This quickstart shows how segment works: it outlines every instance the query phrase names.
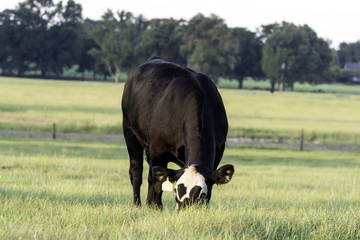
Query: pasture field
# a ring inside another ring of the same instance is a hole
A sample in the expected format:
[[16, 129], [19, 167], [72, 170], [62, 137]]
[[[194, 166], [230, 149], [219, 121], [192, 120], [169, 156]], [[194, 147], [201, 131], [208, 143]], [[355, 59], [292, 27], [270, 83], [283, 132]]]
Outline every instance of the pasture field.
[[[305, 139], [320, 142], [336, 142], [357, 143], [360, 138], [360, 114], [358, 110], [360, 102], [360, 95], [354, 94], [320, 93], [278, 92], [272, 94], [266, 91], [256, 91], [229, 89], [220, 89], [228, 115], [230, 128], [228, 136], [238, 136], [252, 138], [298, 139], [301, 129], [305, 129]], [[0, 129], [7, 129], [31, 131], [51, 131], [52, 124], [56, 123], [58, 132], [100, 133], [105, 134], [121, 134], [121, 97], [123, 84], [92, 82], [59, 81], [9, 78], [0, 77]]]
[[[128, 176], [128, 162], [125, 144], [8, 138], [0, 138], [0, 239], [242, 239], [360, 239], [360, 159], [356, 153], [319, 152], [306, 152], [227, 147], [222, 164], [233, 163], [236, 171], [232, 180], [228, 185], [214, 186], [212, 199], [208, 209], [191, 208], [179, 212], [175, 210], [174, 193], [163, 193], [164, 210], [160, 211], [145, 207], [137, 208], [132, 206], [132, 192]], [[142, 185], [142, 200], [145, 201], [147, 182]]]
[[120, 133], [122, 120], [121, 109], [121, 97], [123, 84], [92, 82], [45, 80], [22, 79], [12, 78], [0, 78], [0, 129], [5, 129], [41, 131], [49, 131], [53, 123], [57, 123], [58, 131], [63, 132], [110, 133]]

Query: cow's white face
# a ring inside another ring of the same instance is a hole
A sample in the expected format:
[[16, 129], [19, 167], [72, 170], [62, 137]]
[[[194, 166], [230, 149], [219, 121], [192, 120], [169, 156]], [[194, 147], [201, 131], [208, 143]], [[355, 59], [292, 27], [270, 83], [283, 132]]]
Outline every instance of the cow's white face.
[[[156, 181], [161, 184], [168, 178], [172, 182], [176, 181], [175, 190], [175, 199], [177, 203], [177, 209], [196, 203], [203, 204], [208, 204], [210, 200], [212, 188], [213, 184], [224, 184], [228, 183], [231, 179], [234, 172], [234, 167], [230, 163], [219, 168], [206, 178], [202, 174], [197, 171], [197, 165], [192, 165], [188, 167], [177, 170], [168, 169], [158, 166], [154, 166], [152, 169], [152, 178]], [[161, 186], [159, 190], [161, 191]]]
[[197, 172], [196, 168], [192, 165], [184, 170], [184, 172], [177, 182], [175, 188], [176, 197], [175, 197], [177, 204], [177, 210], [183, 206], [196, 202], [205, 203], [207, 198], [208, 192], [208, 187], [206, 183], [203, 175]]

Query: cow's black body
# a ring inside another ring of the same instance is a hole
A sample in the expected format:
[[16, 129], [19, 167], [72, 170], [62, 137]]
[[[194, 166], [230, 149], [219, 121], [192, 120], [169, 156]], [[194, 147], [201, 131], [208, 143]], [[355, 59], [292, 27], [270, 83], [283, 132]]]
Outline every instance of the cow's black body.
[[[122, 101], [123, 117], [123, 128], [130, 158], [130, 177], [134, 192], [134, 204], [140, 204], [140, 186], [142, 182], [143, 152], [146, 151], [147, 159], [150, 169], [148, 178], [149, 184], [147, 204], [161, 206], [161, 183], [168, 177], [175, 182], [181, 175], [186, 167], [195, 166], [197, 171], [204, 177], [208, 186], [207, 202], [210, 200], [213, 175], [219, 164], [223, 154], [228, 128], [226, 113], [220, 96], [215, 85], [208, 77], [176, 64], [168, 62], [156, 57], [152, 57], [146, 62], [132, 71], [125, 85]], [[169, 162], [173, 162], [182, 167], [182, 171], [175, 171], [166, 168]]]

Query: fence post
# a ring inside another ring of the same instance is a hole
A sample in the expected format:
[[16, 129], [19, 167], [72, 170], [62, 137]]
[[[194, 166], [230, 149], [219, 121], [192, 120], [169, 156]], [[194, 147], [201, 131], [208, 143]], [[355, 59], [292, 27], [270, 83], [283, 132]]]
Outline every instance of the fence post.
[[53, 123], [52, 132], [52, 139], [55, 140], [56, 138], [56, 125], [57, 124]]
[[301, 130], [300, 143], [300, 151], [303, 151], [304, 143], [304, 129]]

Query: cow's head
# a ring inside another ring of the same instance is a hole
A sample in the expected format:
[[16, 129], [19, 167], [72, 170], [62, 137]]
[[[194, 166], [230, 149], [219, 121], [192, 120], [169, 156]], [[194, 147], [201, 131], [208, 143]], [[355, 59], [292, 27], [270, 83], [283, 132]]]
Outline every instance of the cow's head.
[[197, 165], [192, 165], [188, 167], [177, 170], [167, 169], [157, 166], [152, 168], [153, 175], [156, 180], [160, 182], [164, 182], [168, 176], [171, 183], [176, 181], [175, 190], [175, 199], [177, 203], [177, 209], [180, 209], [186, 206], [194, 204], [207, 204], [210, 200], [211, 196], [211, 192], [213, 184], [223, 184], [228, 183], [231, 179], [234, 172], [234, 168], [233, 165], [228, 164], [219, 168], [211, 174], [209, 176], [205, 176], [205, 174], [201, 174], [199, 170]]

